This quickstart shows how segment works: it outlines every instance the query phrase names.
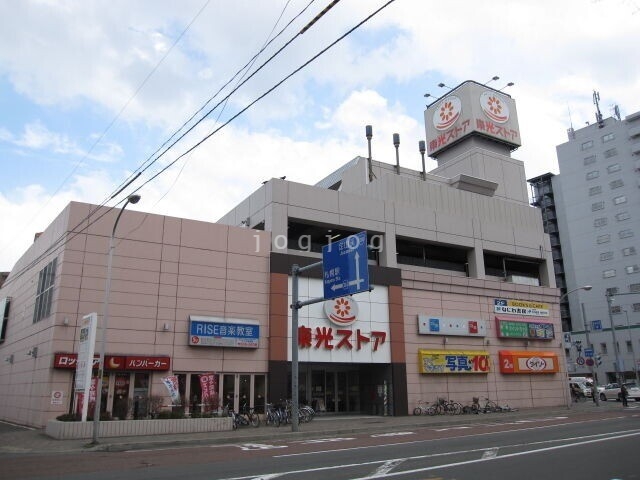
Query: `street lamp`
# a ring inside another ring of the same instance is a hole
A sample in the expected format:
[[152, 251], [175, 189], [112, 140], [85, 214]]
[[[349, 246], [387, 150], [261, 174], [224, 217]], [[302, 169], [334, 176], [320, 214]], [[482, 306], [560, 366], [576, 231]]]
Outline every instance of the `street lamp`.
[[[584, 303], [580, 302], [583, 325], [585, 331], [586, 341], [587, 347], [591, 349], [595, 354], [595, 350], [593, 346], [590, 341], [590, 337], [589, 334], [591, 330], [587, 328], [586, 313], [585, 315]], [[593, 380], [592, 391], [592, 398], [596, 405], [599, 406], [599, 399], [597, 389], [597, 377], [594, 370], [595, 370], [593, 362], [590, 366], [590, 372]], [[559, 300], [559, 303], [566, 297], [571, 293], [580, 290], [590, 291], [593, 287], [590, 285], [586, 285], [584, 286], [578, 287], [571, 290], [562, 295]]]
[[640, 387], [640, 376], [638, 371], [638, 367], [635, 353], [635, 349], [633, 345], [633, 339], [631, 333], [629, 320], [627, 310], [622, 310], [625, 314], [628, 334], [629, 334], [629, 341], [630, 341], [633, 365], [636, 381], [636, 385]]
[[620, 370], [620, 354], [617, 341], [614, 322], [613, 323], [612, 310], [612, 300], [613, 296], [608, 289], [605, 294], [607, 302], [608, 312], [612, 336], [614, 354], [615, 356], [614, 366], [615, 374], [615, 379], [617, 383], [621, 383]]
[[560, 303], [566, 297], [571, 293], [580, 290], [590, 291], [593, 287], [590, 285], [584, 285], [586, 286], [581, 286], [573, 289], [565, 293], [560, 297], [558, 302]]
[[115, 241], [114, 243], [116, 229], [121, 216], [128, 203], [135, 204], [140, 200], [141, 195], [133, 194], [128, 197], [119, 212], [114, 223], [110, 238], [107, 268], [107, 273], [103, 311], [102, 333], [101, 346], [99, 357], [98, 374], [98, 379], [96, 387], [96, 400], [94, 409], [93, 430], [92, 444], [98, 443], [102, 390], [102, 385], [104, 369], [104, 361], [106, 346], [106, 342], [108, 323], [109, 318], [108, 313], [109, 299], [111, 284], [112, 264], [113, 254], [115, 247]]

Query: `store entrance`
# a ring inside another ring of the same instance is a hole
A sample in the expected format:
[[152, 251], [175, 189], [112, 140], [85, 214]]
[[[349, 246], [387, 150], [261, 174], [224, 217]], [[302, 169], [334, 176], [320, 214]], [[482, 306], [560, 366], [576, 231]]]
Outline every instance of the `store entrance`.
[[[299, 402], [312, 406], [317, 413], [338, 414], [350, 413], [355, 414], [377, 414], [383, 411], [377, 406], [381, 401], [378, 394], [381, 390], [380, 386], [384, 384], [388, 365], [320, 364], [299, 364]], [[386, 383], [390, 383], [390, 377]]]

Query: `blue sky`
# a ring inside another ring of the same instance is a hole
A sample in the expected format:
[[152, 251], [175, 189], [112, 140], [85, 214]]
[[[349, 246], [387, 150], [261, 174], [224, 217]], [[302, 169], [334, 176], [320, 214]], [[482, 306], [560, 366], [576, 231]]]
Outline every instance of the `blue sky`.
[[[356, 155], [367, 155], [364, 125], [374, 125], [373, 153], [376, 160], [395, 163], [392, 133], [401, 133], [401, 165], [420, 170], [417, 142], [424, 138], [425, 92], [439, 96], [447, 91], [436, 86], [440, 81], [452, 87], [469, 78], [483, 83], [498, 74], [497, 88], [514, 81], [506, 91], [516, 99], [523, 146], [512, 155], [525, 163], [527, 178], [557, 169], [555, 146], [564, 142], [571, 121], [576, 128], [594, 120], [593, 89], [600, 91], [603, 115], [608, 116], [616, 103], [624, 115], [640, 110], [640, 64], [636, 47], [640, 42], [640, 3], [634, 0], [448, 1], [398, 0], [143, 188], [139, 210], [214, 222], [269, 178], [286, 175], [289, 180], [313, 184]], [[309, 0], [243, 0], [128, 1], [0, 0], [0, 212], [3, 226], [0, 241], [0, 271], [9, 271], [32, 242], [34, 233], [43, 230], [71, 200], [101, 203], [254, 55], [261, 47], [309, 4]], [[331, 11], [232, 96], [226, 106], [199, 124], [174, 150], [183, 151], [216, 128], [241, 109], [386, 2], [377, 0], [341, 0]], [[258, 58], [254, 70], [330, 2], [316, 1]], [[139, 186], [177, 157], [173, 150], [140, 177]], [[435, 161], [429, 160], [426, 168], [435, 168]]]

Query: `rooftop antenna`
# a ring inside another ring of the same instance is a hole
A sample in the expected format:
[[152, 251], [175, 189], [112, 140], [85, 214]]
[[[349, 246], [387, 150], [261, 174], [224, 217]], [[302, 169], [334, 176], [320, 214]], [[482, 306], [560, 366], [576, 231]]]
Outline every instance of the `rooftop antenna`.
[[400, 137], [398, 133], [394, 133], [393, 136], [393, 143], [396, 150], [396, 171], [399, 176], [400, 173], [399, 152], [400, 138]]
[[598, 92], [594, 90], [593, 95], [593, 102], [596, 106], [596, 120], [598, 123], [599, 128], [605, 127], [604, 126], [603, 117], [599, 107], [599, 103], [600, 97], [599, 92]]
[[422, 175], [423, 181], [426, 181], [425, 157], [426, 148], [425, 145], [425, 141], [420, 139], [419, 144], [419, 151], [421, 155], [422, 163]]
[[567, 131], [568, 139], [570, 140], [574, 140], [575, 138], [575, 131], [573, 127], [571, 113], [569, 105], [567, 105], [570, 122], [570, 127]]
[[614, 117], [619, 121], [621, 121], [621, 117], [620, 110], [618, 105], [614, 105]]
[[369, 182], [372, 182], [375, 177], [372, 167], [371, 141], [372, 137], [372, 125], [366, 125], [365, 129], [365, 133], [368, 143], [368, 172]]

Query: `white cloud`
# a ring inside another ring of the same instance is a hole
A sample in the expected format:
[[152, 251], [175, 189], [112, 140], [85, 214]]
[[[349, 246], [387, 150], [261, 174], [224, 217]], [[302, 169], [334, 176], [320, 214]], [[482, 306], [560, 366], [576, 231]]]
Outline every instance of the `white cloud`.
[[[313, 184], [356, 155], [367, 156], [364, 125], [374, 125], [373, 154], [377, 160], [395, 163], [392, 133], [401, 133], [400, 164], [420, 169], [417, 141], [424, 138], [423, 118], [408, 115], [410, 104], [394, 103], [398, 92], [421, 85], [419, 92], [401, 92], [422, 104], [422, 93], [443, 94], [436, 86], [440, 80], [451, 86], [470, 78], [481, 82], [499, 74], [498, 88], [512, 80], [516, 86], [506, 90], [517, 102], [523, 145], [513, 156], [525, 162], [528, 177], [556, 170], [555, 145], [564, 142], [571, 119], [576, 128], [593, 119], [592, 90], [600, 90], [605, 117], [616, 102], [624, 114], [639, 110], [640, 66], [633, 61], [640, 38], [635, 3], [622, 0], [598, 1], [512, 0], [431, 2], [399, 0], [255, 106], [172, 169], [144, 188], [140, 210], [214, 221], [269, 178], [285, 175], [290, 180]], [[27, 102], [62, 112], [100, 111], [103, 117], [114, 117], [127, 104], [119, 123], [136, 131], [160, 126], [167, 132], [180, 125], [264, 44], [284, 5], [282, 1], [235, 1], [232, 9], [212, 1], [136, 95], [136, 91], [202, 6], [203, 0], [175, 2], [71, 2], [27, 1], [0, 3], [0, 73]], [[0, 191], [0, 214], [21, 226], [43, 203], [48, 205], [14, 242], [19, 246], [14, 251], [0, 249], [0, 269], [8, 269], [38, 228], [44, 228], [70, 200], [98, 202], [139, 163], [112, 130], [89, 158], [120, 170], [83, 170], [54, 199], [37, 185], [4, 185]], [[233, 97], [220, 120], [225, 120], [361, 20], [382, 2], [342, 1]], [[35, 119], [26, 120], [23, 131], [0, 116], [0, 141], [31, 150], [81, 158], [87, 150], [78, 133]], [[316, 6], [259, 59], [256, 67], [318, 12]], [[307, 1], [290, 1], [277, 32]], [[212, 130], [214, 116], [197, 128], [191, 142]], [[165, 140], [144, 137], [145, 145]]]

